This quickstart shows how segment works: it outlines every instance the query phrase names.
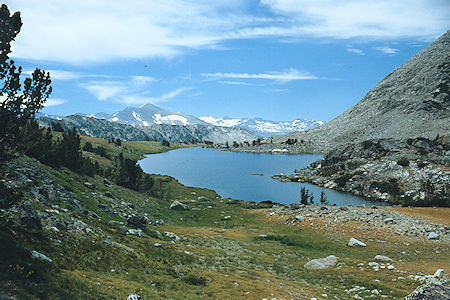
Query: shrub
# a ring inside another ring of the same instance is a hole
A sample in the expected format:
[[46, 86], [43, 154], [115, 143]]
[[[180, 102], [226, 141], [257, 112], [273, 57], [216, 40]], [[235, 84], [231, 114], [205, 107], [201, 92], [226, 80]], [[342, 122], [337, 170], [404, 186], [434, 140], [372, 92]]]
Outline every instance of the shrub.
[[304, 187], [302, 187], [300, 191], [300, 203], [306, 205], [315, 203], [313, 201], [314, 197], [312, 193], [311, 193]]

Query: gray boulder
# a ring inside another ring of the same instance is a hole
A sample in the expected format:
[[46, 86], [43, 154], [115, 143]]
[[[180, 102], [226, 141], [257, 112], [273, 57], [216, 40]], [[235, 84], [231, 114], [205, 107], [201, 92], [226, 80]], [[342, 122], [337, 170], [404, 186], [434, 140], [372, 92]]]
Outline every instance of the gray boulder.
[[362, 247], [366, 247], [366, 244], [354, 238], [350, 238], [348, 245], [348, 246], [353, 247], [358, 246]]
[[174, 201], [174, 203], [173, 201], [169, 208], [171, 209], [178, 210], [189, 210], [189, 206], [185, 204], [178, 201]]
[[134, 228], [145, 228], [147, 224], [148, 220], [148, 218], [144, 216], [131, 216], [127, 221], [127, 225], [131, 226]]
[[382, 255], [376, 255], [374, 259], [376, 260], [374, 261], [385, 262], [392, 262], [394, 261], [390, 258], [386, 256]]
[[32, 258], [35, 259], [48, 262], [52, 263], [53, 262], [52, 259], [51, 259], [43, 254], [38, 252], [34, 250], [33, 250], [31, 254], [32, 254]]
[[20, 223], [25, 226], [29, 229], [41, 230], [42, 228], [42, 224], [41, 220], [39, 216], [33, 207], [29, 204], [24, 204], [20, 207], [19, 214]]
[[83, 182], [84, 186], [90, 189], [95, 189], [95, 184], [93, 184], [89, 182], [84, 182], [84, 184]]
[[304, 267], [308, 269], [323, 269], [331, 267], [334, 267], [337, 263], [338, 259], [337, 257], [333, 255], [330, 255], [325, 258], [315, 259], [314, 259], [305, 264]]
[[144, 237], [144, 234], [142, 230], [140, 229], [127, 229], [126, 232], [127, 235], [134, 235], [140, 237]]
[[438, 240], [440, 237], [440, 235], [434, 232], [430, 232], [427, 238], [429, 240]]

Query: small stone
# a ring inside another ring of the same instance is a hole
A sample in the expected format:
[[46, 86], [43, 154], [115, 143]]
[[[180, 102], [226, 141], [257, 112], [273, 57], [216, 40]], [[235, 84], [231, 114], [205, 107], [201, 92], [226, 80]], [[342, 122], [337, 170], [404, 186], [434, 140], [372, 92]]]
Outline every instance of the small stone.
[[427, 238], [429, 240], [438, 240], [440, 237], [440, 235], [434, 232], [430, 232]]
[[264, 234], [260, 234], [259, 237], [261, 238], [265, 238], [268, 236]]
[[355, 247], [355, 246], [366, 247], [366, 244], [354, 238], [350, 238], [348, 245], [348, 246]]
[[160, 243], [154, 243], [154, 247], [157, 247], [160, 248], [164, 246]]
[[231, 216], [225, 216], [224, 215], [223, 220], [230, 220], [231, 218]]

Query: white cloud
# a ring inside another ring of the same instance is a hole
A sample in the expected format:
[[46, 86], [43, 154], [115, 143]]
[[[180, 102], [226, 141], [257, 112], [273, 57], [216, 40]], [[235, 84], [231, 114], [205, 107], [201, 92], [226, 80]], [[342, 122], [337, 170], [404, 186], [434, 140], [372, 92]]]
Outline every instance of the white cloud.
[[48, 98], [44, 103], [44, 107], [48, 107], [55, 106], [63, 104], [67, 102], [67, 100], [60, 98]]
[[113, 101], [125, 104], [136, 104], [155, 103], [167, 101], [192, 88], [186, 87], [179, 88], [157, 97], [149, 96], [148, 85], [156, 80], [152, 77], [142, 76], [131, 76], [126, 80], [107, 80], [103, 81], [99, 80], [94, 80], [79, 84], [79, 86], [87, 90], [100, 101]]
[[318, 37], [343, 38], [360, 38], [391, 39], [407, 37], [411, 38], [432, 39], [446, 32], [450, 24], [450, 4], [448, 0], [395, 0], [379, 0], [375, 1], [365, 0], [348, 0], [344, 1], [326, 0], [260, 0], [263, 4], [275, 12], [281, 17], [288, 19], [283, 26], [267, 28], [268, 35], [279, 34], [276, 32], [284, 30], [286, 35], [299, 36], [310, 35]]
[[201, 0], [129, 0], [125, 3], [121, 1], [97, 0], [79, 0], [75, 1], [63, 0], [5, 0], [11, 11], [20, 10], [22, 14], [23, 27], [13, 46], [13, 55], [18, 58], [44, 60], [83, 65], [106, 62], [119, 59], [125, 60], [158, 57], [170, 57], [182, 53], [188, 49], [223, 49], [225, 40], [267, 37], [281, 38], [312, 37], [345, 39], [352, 38], [395, 39], [407, 37], [408, 38], [431, 40], [444, 33], [450, 26], [450, 4], [448, 0], [380, 0], [376, 1], [362, 0], [348, 0], [344, 1], [326, 0], [261, 0], [255, 9], [249, 9], [251, 0], [217, 0], [213, 1]]
[[359, 55], [365, 55], [365, 52], [362, 50], [357, 48], [351, 47], [347, 47], [347, 52], [353, 53]]
[[255, 74], [249, 73], [219, 73], [221, 72], [213, 73], [207, 73], [201, 74], [202, 76], [217, 79], [231, 78], [232, 79], [262, 79], [273, 80], [281, 82], [287, 82], [295, 80], [304, 80], [319, 79], [318, 77], [305, 73], [301, 73], [297, 70], [292, 68], [286, 72], [279, 72], [259, 73]]
[[385, 46], [381, 46], [383, 47], [375, 47], [375, 49], [385, 54], [392, 55], [393, 55], [397, 54], [399, 50], [397, 49]]

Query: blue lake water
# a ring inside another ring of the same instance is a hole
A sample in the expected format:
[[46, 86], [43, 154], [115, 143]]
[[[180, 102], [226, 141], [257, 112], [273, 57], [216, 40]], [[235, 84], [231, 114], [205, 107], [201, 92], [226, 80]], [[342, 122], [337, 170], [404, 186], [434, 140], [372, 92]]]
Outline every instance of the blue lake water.
[[[271, 178], [272, 175], [283, 173], [292, 174], [295, 169], [301, 169], [323, 156], [315, 154], [300, 154], [296, 155], [276, 154], [259, 154], [223, 151], [213, 149], [197, 148], [185, 148], [158, 154], [148, 155], [138, 163], [146, 173], [172, 176], [185, 185], [213, 189], [222, 197], [242, 200], [259, 202], [267, 200], [284, 204], [299, 203], [300, 187], [305, 186], [315, 197], [315, 204], [319, 201], [321, 191], [324, 191], [330, 204], [362, 206], [377, 205], [386, 205], [385, 203], [369, 201], [353, 195], [335, 191], [306, 183], [280, 182]], [[262, 176], [253, 174], [264, 174]]]

